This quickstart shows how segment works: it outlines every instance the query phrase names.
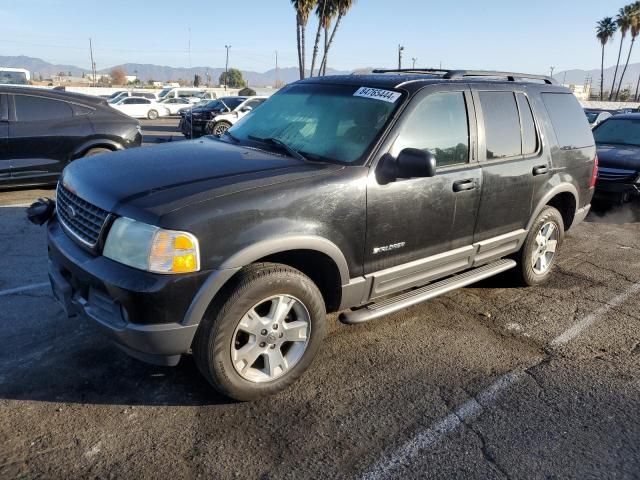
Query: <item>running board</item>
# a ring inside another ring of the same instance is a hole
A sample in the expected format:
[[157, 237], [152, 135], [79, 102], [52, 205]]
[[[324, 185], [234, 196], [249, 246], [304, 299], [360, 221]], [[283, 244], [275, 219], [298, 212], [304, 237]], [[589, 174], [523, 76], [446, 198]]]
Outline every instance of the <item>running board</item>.
[[515, 267], [516, 261], [508, 259], [503, 259], [498, 261], [482, 266], [408, 292], [353, 310], [341, 313], [339, 319], [343, 324], [359, 324], [390, 314], [449, 292], [472, 284]]

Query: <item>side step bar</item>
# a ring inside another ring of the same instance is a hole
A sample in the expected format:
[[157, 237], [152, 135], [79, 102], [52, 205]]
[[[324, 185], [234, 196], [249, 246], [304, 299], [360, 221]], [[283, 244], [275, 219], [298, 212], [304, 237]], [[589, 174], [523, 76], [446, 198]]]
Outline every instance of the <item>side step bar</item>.
[[340, 314], [339, 320], [346, 324], [359, 324], [390, 314], [449, 292], [469, 285], [510, 269], [516, 267], [516, 261], [509, 259], [503, 259], [425, 286], [363, 307]]

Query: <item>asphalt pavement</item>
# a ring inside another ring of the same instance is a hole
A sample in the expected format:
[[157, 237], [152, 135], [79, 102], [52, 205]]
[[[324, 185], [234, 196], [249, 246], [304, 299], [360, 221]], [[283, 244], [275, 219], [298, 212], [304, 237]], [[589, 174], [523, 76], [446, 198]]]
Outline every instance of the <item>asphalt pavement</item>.
[[[309, 371], [287, 391], [255, 403], [237, 403], [220, 396], [200, 377], [190, 356], [174, 368], [150, 366], [130, 358], [109, 343], [83, 318], [65, 318], [47, 286], [45, 229], [27, 223], [23, 205], [40, 196], [53, 196], [53, 190], [25, 190], [0, 193], [0, 241], [4, 248], [0, 271], [0, 326], [3, 340], [0, 358], [0, 478], [209, 478], [213, 479], [348, 478], [428, 478], [535, 479], [640, 478], [640, 203], [613, 208], [601, 207], [567, 236], [550, 283], [536, 288], [516, 288], [506, 274], [361, 326], [343, 326], [331, 315], [325, 344]], [[146, 125], [145, 144], [179, 136], [162, 120]]]

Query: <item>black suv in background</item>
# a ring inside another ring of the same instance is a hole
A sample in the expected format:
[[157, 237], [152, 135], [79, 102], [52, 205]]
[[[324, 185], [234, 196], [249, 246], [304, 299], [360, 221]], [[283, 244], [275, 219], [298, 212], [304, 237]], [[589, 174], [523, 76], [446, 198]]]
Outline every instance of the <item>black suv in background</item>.
[[104, 99], [61, 91], [21, 87], [0, 86], [0, 188], [52, 184], [56, 182], [64, 167], [73, 160], [82, 157], [139, 146], [142, 140], [139, 122], [109, 107]]
[[567, 230], [583, 220], [590, 208], [597, 171], [594, 140], [584, 114], [573, 94], [549, 78], [509, 73], [469, 71], [386, 71], [371, 75], [333, 76], [307, 79], [285, 87], [220, 138], [210, 137], [73, 162], [64, 172], [58, 188], [56, 215], [48, 221], [49, 273], [54, 293], [68, 314], [83, 313], [104, 330], [122, 349], [139, 359], [172, 366], [192, 350], [198, 368], [214, 387], [235, 399], [255, 399], [284, 389], [304, 372], [319, 349], [326, 327], [326, 312], [342, 311], [341, 322], [357, 325], [510, 269], [521, 283], [534, 286], [548, 279]]
[[595, 193], [600, 198], [622, 204], [640, 195], [640, 113], [630, 113], [613, 116], [596, 127], [593, 132], [595, 138], [599, 163], [599, 170]]

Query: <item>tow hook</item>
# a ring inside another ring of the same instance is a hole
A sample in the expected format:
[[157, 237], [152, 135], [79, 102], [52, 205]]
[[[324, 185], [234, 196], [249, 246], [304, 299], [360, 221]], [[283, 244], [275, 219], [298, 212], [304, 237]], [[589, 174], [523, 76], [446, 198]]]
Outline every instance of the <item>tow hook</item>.
[[31, 223], [38, 225], [42, 225], [52, 218], [55, 208], [55, 202], [49, 198], [40, 198], [26, 209], [27, 217]]

